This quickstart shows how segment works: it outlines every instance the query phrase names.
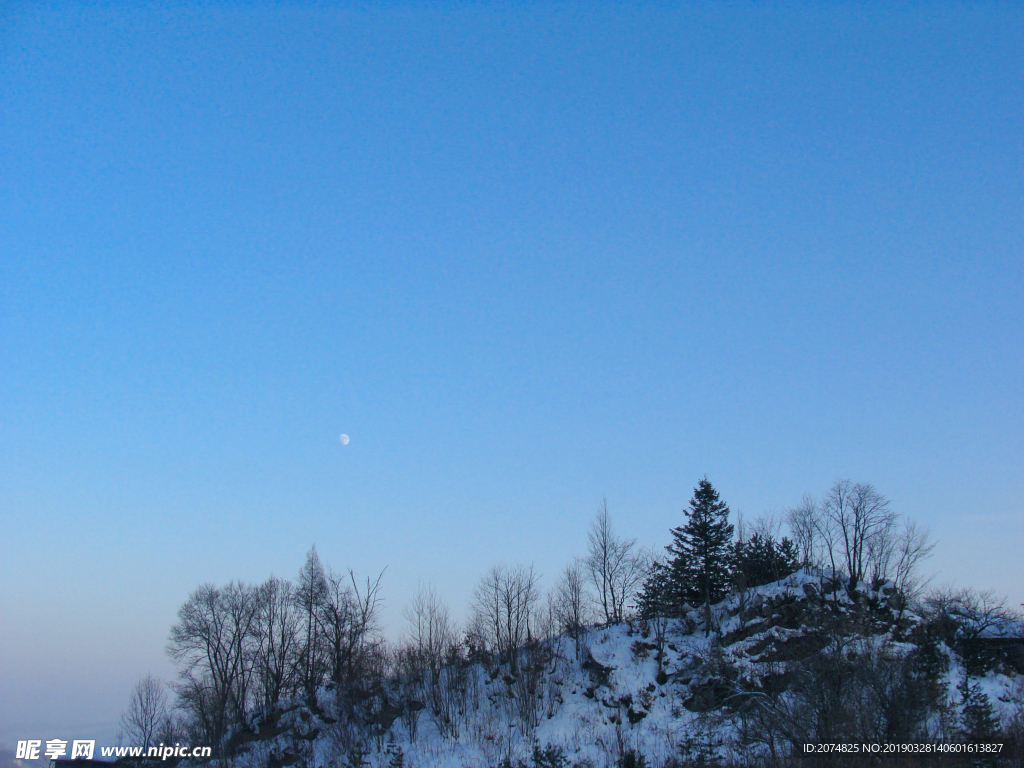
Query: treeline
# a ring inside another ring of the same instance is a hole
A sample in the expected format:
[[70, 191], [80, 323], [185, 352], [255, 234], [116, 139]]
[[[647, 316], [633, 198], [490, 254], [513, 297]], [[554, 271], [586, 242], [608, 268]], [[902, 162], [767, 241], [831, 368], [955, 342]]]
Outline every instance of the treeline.
[[495, 565], [477, 583], [467, 624], [459, 627], [446, 603], [429, 584], [422, 585], [404, 612], [406, 627], [399, 643], [385, 642], [380, 623], [382, 573], [368, 580], [324, 566], [313, 546], [295, 581], [272, 577], [260, 584], [201, 585], [184, 601], [166, 647], [178, 670], [171, 702], [163, 685], [147, 676], [136, 687], [121, 721], [127, 742], [144, 746], [177, 741], [214, 746], [215, 757], [231, 757], [246, 744], [287, 729], [294, 739], [291, 754], [267, 758], [272, 764], [312, 763], [313, 740], [329, 737], [334, 751], [357, 762], [371, 740], [380, 747], [393, 724], [400, 719], [408, 738], [415, 741], [421, 719], [428, 718], [442, 737], [456, 739], [481, 701], [479, 669], [505, 681], [507, 717], [527, 733], [559, 706], [558, 675], [547, 674], [559, 664], [594, 664], [586, 644], [589, 626], [639, 621], [653, 633], [660, 671], [673, 619], [697, 617], [704, 634], [720, 631], [712, 606], [729, 596], [738, 597], [741, 615], [750, 590], [808, 567], [819, 576], [823, 611], [839, 610], [841, 596], [854, 597], [862, 583], [877, 588], [885, 582], [901, 611], [919, 591], [918, 565], [933, 549], [926, 532], [896, 515], [887, 499], [870, 485], [840, 480], [818, 501], [808, 496], [783, 516], [765, 516], [751, 524], [730, 521], [730, 509], [706, 477], [698, 482], [683, 519], [660, 556], [615, 533], [604, 501], [588, 531], [587, 552], [567, 565], [547, 592], [531, 565]]
[[[869, 484], [838, 480], [819, 502], [807, 495], [780, 519], [770, 514], [759, 519], [748, 535], [742, 522], [738, 533], [729, 519], [730, 510], [706, 477], [699, 482], [690, 501], [685, 525], [672, 529], [672, 542], [666, 547], [667, 557], [654, 561], [637, 603], [645, 616], [681, 616], [694, 606], [704, 606], [705, 632], [712, 630], [711, 606], [734, 592], [742, 596], [747, 589], [782, 579], [802, 567], [815, 567], [841, 583], [850, 597], [865, 580], [875, 587], [889, 581], [905, 600], [914, 596], [921, 585], [915, 581], [919, 565], [935, 548], [926, 531], [893, 511], [890, 501]], [[784, 522], [794, 538], [779, 535]]]
[[167, 651], [179, 668], [179, 678], [174, 687], [182, 722], [193, 742], [219, 746], [221, 754], [230, 753], [234, 745], [224, 740], [233, 731], [238, 741], [246, 735], [237, 729], [250, 723], [256, 713], [272, 713], [282, 702], [300, 696], [315, 707], [322, 688], [333, 691], [334, 717], [344, 714], [357, 720], [359, 706], [381, 682], [389, 667], [388, 650], [381, 636], [379, 621], [381, 575], [360, 584], [352, 572], [340, 573], [324, 567], [315, 548], [310, 550], [296, 582], [272, 577], [262, 584], [230, 583], [222, 587], [206, 583], [195, 590], [178, 611], [178, 622], [172, 627]]

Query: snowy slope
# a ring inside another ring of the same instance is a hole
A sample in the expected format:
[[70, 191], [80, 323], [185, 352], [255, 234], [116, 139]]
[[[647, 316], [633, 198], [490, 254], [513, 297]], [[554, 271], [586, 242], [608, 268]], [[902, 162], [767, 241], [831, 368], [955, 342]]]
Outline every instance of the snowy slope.
[[[569, 637], [558, 637], [534, 648], [515, 676], [506, 666], [475, 664], [468, 670], [465, 706], [446, 736], [428, 710], [405, 718], [392, 715], [361, 747], [364, 766], [404, 765], [419, 768], [489, 768], [520, 761], [529, 766], [534, 748], [557, 747], [572, 766], [613, 766], [632, 750], [643, 755], [649, 766], [663, 766], [686, 755], [712, 754], [739, 759], [737, 724], [732, 712], [748, 692], [784, 675], [791, 666], [821, 649], [827, 638], [808, 618], [822, 613], [820, 577], [801, 572], [782, 581], [730, 598], [714, 608], [718, 632], [704, 636], [697, 610], [669, 624], [660, 671], [654, 629], [645, 621], [589, 629], [578, 644]], [[244, 765], [281, 765], [297, 759], [295, 743], [309, 745], [315, 766], [344, 764], [355, 736], [320, 714], [311, 714], [298, 707], [259, 735], [240, 761]], [[886, 608], [887, 586], [854, 602], [838, 592], [828, 598], [857, 618], [859, 633], [848, 638], [848, 653], [884, 652], [900, 656], [915, 648], [906, 638], [918, 617]], [[998, 717], [1007, 722], [1020, 710], [1021, 680], [1011, 669], [992, 670], [979, 680]], [[948, 709], [954, 713], [958, 703], [956, 690], [965, 668], [946, 645], [940, 650], [950, 661], [944, 676]], [[529, 697], [523, 695], [525, 675], [533, 674]], [[323, 711], [330, 712], [330, 692], [324, 692]]]

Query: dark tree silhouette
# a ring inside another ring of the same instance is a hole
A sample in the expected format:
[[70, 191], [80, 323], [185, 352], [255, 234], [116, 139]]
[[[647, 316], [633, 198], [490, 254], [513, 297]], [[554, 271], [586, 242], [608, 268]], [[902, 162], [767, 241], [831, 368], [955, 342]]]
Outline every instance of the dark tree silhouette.
[[686, 525], [672, 529], [673, 542], [666, 548], [671, 556], [668, 579], [670, 588], [680, 602], [704, 605], [706, 634], [711, 628], [711, 605], [727, 596], [730, 580], [730, 547], [734, 531], [733, 525], [728, 522], [729, 509], [705, 475], [699, 482], [689, 503]]

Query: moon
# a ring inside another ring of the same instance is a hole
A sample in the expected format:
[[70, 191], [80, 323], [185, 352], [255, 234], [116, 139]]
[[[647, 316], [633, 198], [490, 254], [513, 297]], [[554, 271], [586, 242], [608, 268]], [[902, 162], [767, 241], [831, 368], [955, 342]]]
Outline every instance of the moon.
[[340, 437], [340, 441], [342, 445], [348, 445], [350, 441], [350, 437], [346, 434], [341, 434]]

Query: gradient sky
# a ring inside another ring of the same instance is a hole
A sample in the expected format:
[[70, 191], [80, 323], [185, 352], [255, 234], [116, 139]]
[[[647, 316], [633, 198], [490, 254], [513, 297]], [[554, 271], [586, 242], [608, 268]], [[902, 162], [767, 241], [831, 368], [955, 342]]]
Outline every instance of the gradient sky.
[[585, 544], [586, 528], [604, 494], [618, 530], [659, 548], [705, 472], [736, 512], [780, 511], [842, 477], [872, 483], [936, 536], [935, 582], [977, 586], [1024, 602], [1024, 57], [1024, 12], [1018, 4], [764, 4], [650, 5], [455, 4], [451, 5], [3, 3], [0, 16], [0, 746], [23, 738], [109, 738], [138, 676], [173, 674], [163, 649], [178, 606], [198, 583], [295, 575], [312, 543], [333, 568], [385, 574], [386, 619], [397, 633], [403, 604], [419, 579], [432, 579], [461, 615], [477, 578], [494, 562], [533, 562], [548, 583]]

